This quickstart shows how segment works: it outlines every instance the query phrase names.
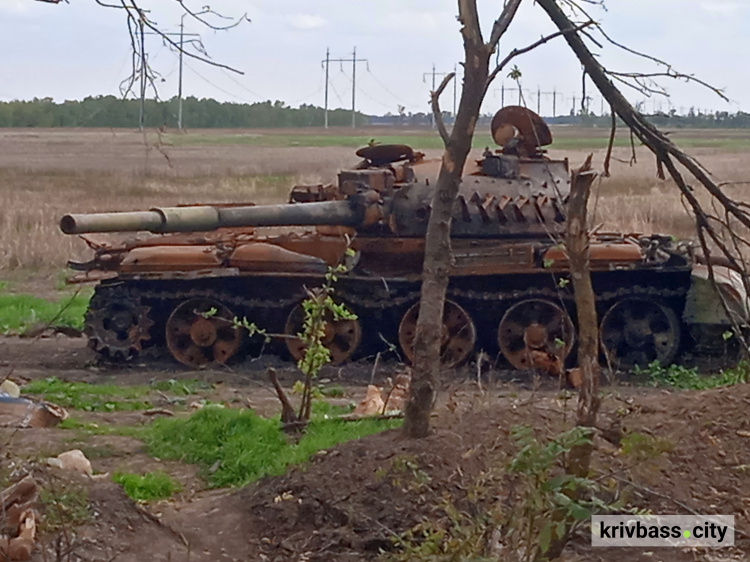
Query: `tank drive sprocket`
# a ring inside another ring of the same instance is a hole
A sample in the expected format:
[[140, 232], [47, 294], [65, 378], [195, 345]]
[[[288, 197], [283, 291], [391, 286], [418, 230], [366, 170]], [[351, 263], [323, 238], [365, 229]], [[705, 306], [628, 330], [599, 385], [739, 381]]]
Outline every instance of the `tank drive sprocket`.
[[150, 331], [155, 322], [149, 317], [150, 307], [144, 304], [142, 298], [137, 291], [118, 285], [100, 285], [92, 298], [86, 315], [84, 332], [89, 337], [89, 347], [103, 356], [113, 360], [131, 360], [138, 355], [151, 340]]

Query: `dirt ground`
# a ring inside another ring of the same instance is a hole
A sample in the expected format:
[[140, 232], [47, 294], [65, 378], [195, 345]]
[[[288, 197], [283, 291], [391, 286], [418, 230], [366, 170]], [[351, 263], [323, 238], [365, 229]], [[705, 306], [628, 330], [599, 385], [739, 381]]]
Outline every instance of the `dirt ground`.
[[[39, 459], [73, 448], [81, 448], [91, 459], [95, 473], [165, 471], [180, 482], [184, 489], [171, 499], [137, 506], [107, 477], [78, 482], [87, 488], [94, 517], [71, 535], [72, 560], [102, 561], [183, 560], [353, 561], [375, 559], [393, 549], [393, 539], [426, 518], [446, 524], [445, 499], [468, 514], [492, 508], [493, 499], [475, 500], [470, 493], [482, 480], [489, 481], [494, 468], [505, 466], [514, 451], [509, 428], [521, 424], [532, 425], [543, 435], [554, 435], [572, 423], [576, 401], [558, 389], [556, 381], [546, 381], [535, 391], [528, 381], [510, 382], [499, 373], [484, 373], [481, 393], [471, 368], [445, 381], [436, 410], [433, 435], [422, 441], [405, 440], [396, 429], [323, 451], [283, 476], [266, 478], [241, 489], [207, 489], [193, 465], [149, 457], [138, 439], [115, 435], [86, 435], [60, 428], [0, 432], [3, 462], [17, 467], [39, 465]], [[571, 561], [713, 561], [746, 560], [750, 552], [750, 481], [749, 477], [750, 385], [709, 391], [679, 393], [622, 384], [606, 388], [595, 457], [600, 474], [617, 481], [620, 492], [630, 494], [632, 504], [655, 513], [706, 513], [735, 514], [738, 528], [737, 547], [711, 552], [671, 550], [591, 549], [586, 528], [579, 531], [561, 559]], [[52, 376], [72, 381], [142, 384], [155, 380], [200, 378], [212, 384], [201, 396], [234, 407], [253, 408], [265, 415], [278, 412], [278, 403], [264, 379], [264, 366], [241, 365], [234, 370], [192, 372], [177, 368], [140, 366], [117, 370], [97, 367], [83, 340], [58, 336], [34, 341], [12, 338], [0, 338], [0, 357], [18, 382]], [[646, 460], [627, 457], [605, 438], [612, 427], [648, 434], [669, 444], [670, 451]], [[359, 400], [371, 375], [372, 363], [338, 371], [345, 394], [338, 403]], [[88, 422], [128, 425], [148, 423], [142, 412], [73, 413]], [[64, 551], [51, 535], [41, 537], [48, 551], [37, 548], [33, 560], [55, 559], [55, 551]], [[381, 364], [374, 383], [382, 385], [398, 366]], [[155, 407], [170, 408], [169, 396], [149, 396]], [[289, 386], [295, 378], [292, 371], [281, 369], [284, 384]], [[509, 483], [503, 480], [493, 496], [501, 500]], [[48, 468], [40, 478], [51, 478]], [[71, 478], [57, 473], [55, 479]]]

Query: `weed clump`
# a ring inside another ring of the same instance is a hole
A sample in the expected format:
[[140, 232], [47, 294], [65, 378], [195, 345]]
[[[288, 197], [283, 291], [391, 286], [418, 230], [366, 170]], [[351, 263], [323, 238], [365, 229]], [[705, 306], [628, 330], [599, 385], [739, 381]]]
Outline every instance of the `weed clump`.
[[181, 491], [181, 485], [164, 472], [156, 471], [140, 475], [132, 473], [116, 473], [112, 476], [112, 480], [123, 487], [124, 492], [132, 499], [136, 501], [147, 501], [170, 498], [175, 492]]

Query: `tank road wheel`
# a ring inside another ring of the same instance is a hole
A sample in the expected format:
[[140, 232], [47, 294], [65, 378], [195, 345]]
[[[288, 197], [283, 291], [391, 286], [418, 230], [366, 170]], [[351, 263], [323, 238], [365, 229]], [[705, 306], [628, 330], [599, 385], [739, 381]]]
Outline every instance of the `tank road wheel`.
[[562, 369], [563, 363], [573, 347], [575, 339], [575, 331], [569, 315], [562, 307], [550, 301], [539, 299], [528, 299], [515, 304], [506, 311], [499, 324], [497, 336], [500, 349], [505, 358], [517, 369], [543, 368], [555, 376]]
[[669, 365], [677, 354], [680, 342], [680, 322], [672, 309], [654, 300], [637, 298], [628, 298], [615, 303], [603, 316], [600, 329], [601, 343], [609, 361], [617, 367], [628, 369], [636, 365], [646, 366], [657, 359], [662, 365]]
[[[360, 344], [361, 338], [361, 328], [358, 320], [334, 320], [331, 311], [325, 311], [325, 335], [322, 341], [323, 345], [329, 350], [332, 364], [340, 364], [349, 360]], [[285, 325], [286, 343], [288, 350], [297, 363], [304, 357], [306, 346], [297, 335], [303, 331], [304, 317], [304, 309], [300, 303], [293, 308], [288, 317]]]
[[[469, 315], [463, 308], [454, 302], [446, 299], [444, 307], [441, 334], [441, 361], [444, 367], [449, 368], [457, 367], [467, 360], [474, 349], [476, 338], [476, 330], [474, 324]], [[400, 323], [398, 332], [399, 342], [404, 353], [411, 363], [414, 359], [414, 342], [420, 303], [416, 303], [405, 313]]]
[[100, 286], [90, 302], [85, 321], [85, 332], [89, 338], [89, 345], [93, 350], [114, 360], [129, 360], [136, 356], [143, 348], [145, 343], [151, 339], [150, 330], [155, 322], [149, 317], [150, 307], [144, 305], [138, 295], [122, 287], [109, 288]]
[[215, 363], [224, 364], [237, 352], [242, 341], [242, 328], [233, 325], [235, 315], [227, 307], [216, 301], [208, 298], [195, 298], [183, 302], [175, 308], [166, 323], [166, 338], [167, 346], [174, 359], [191, 368], [200, 368]]

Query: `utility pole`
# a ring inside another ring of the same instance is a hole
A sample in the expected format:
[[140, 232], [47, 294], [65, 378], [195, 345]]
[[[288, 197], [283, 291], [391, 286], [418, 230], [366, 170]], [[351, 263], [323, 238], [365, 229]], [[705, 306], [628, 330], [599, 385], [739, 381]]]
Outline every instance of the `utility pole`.
[[322, 62], [325, 66], [326, 70], [325, 93], [324, 127], [328, 128], [328, 92], [329, 76], [328, 69], [330, 62], [338, 62], [342, 64], [346, 62], [352, 62], [352, 128], [356, 128], [356, 66], [358, 62], [363, 62], [367, 63], [368, 59], [358, 59], [356, 55], [356, 47], [354, 47], [352, 56], [351, 58], [331, 59], [330, 60], [328, 48], [326, 54], [326, 59]]
[[453, 74], [454, 72], [453, 85], [453, 118], [455, 123], [456, 113], [457, 88], [457, 65], [454, 64], [454, 69]]
[[553, 117], [556, 117], [556, 88], [555, 88], [552, 93], [553, 99]]
[[537, 114], [541, 116], [541, 91], [540, 87], [538, 87], [537, 92]]
[[[431, 92], [435, 93], [436, 87], [436, 76], [444, 76], [448, 73], [437, 73], [436, 70], [435, 63], [433, 63], [431, 72], [423, 73], [423, 83], [427, 76], [431, 76]], [[434, 116], [430, 110], [430, 117], [431, 127], [435, 129], [435, 121]], [[454, 91], [454, 109], [455, 107], [455, 89]], [[455, 108], [454, 113], [455, 115]]]
[[183, 115], [183, 63], [184, 37], [187, 36], [192, 38], [200, 36], [194, 33], [184, 34], [184, 17], [189, 14], [183, 13], [180, 24], [179, 43], [179, 67], [178, 100], [178, 130], [182, 131], [183, 125], [182, 117]]
[[356, 79], [356, 65], [357, 61], [356, 54], [356, 45], [353, 49], [352, 64], [352, 129], [356, 128], [356, 111], [355, 107]]
[[330, 61], [329, 48], [326, 48], [326, 59], [321, 63], [325, 65], [325, 83], [324, 106], [324, 128], [328, 129], [329, 125], [328, 118], [328, 97], [329, 75], [329, 65]]
[[139, 18], [139, 23], [141, 60], [140, 69], [140, 93], [139, 116], [139, 130], [142, 132], [144, 128], [144, 108], [146, 88], [146, 65], [145, 42], [144, 25], [143, 18]]

